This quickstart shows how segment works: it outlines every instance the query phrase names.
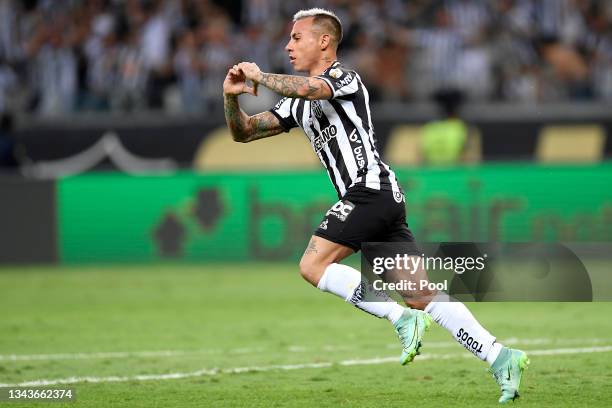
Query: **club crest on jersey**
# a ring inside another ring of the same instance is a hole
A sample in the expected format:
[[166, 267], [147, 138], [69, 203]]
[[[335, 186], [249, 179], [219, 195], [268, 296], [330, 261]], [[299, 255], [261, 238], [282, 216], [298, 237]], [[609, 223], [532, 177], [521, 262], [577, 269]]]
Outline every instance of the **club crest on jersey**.
[[333, 206], [327, 211], [326, 216], [333, 216], [337, 218], [342, 222], [346, 220], [355, 207], [354, 204], [347, 200], [340, 200]]
[[332, 68], [329, 72], [329, 74], [332, 78], [336, 79], [340, 78], [343, 74], [343, 71], [337, 68]]
[[393, 195], [395, 202], [400, 203], [405, 202], [405, 198], [403, 194], [401, 192], [397, 191], [393, 193]]
[[322, 118], [323, 114], [323, 112], [321, 104], [319, 100], [313, 100], [311, 103], [311, 109], [312, 111], [318, 119]]

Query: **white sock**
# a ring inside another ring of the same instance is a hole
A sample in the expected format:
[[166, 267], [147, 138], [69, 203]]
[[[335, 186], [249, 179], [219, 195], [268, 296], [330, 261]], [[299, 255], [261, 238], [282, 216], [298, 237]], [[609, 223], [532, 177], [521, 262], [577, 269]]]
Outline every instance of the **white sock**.
[[[367, 312], [380, 318], [387, 318], [391, 323], [395, 324], [401, 316], [405, 308], [401, 306], [389, 297], [385, 292], [374, 290], [367, 280], [363, 279], [360, 272], [353, 268], [342, 264], [333, 263], [327, 267], [317, 286], [321, 291], [332, 293], [340, 297], [344, 300]], [[374, 297], [377, 301], [362, 301], [368, 290], [368, 298]]]
[[501, 349], [501, 345], [495, 342], [495, 338], [483, 327], [479, 323], [468, 309], [463, 303], [456, 301], [452, 301], [448, 294], [440, 291], [436, 296], [427, 306], [425, 310], [438, 324], [450, 331], [454, 339], [479, 358], [488, 362], [489, 360], [488, 355], [493, 351], [490, 358], [497, 357]]
[[486, 357], [486, 361], [491, 367], [499, 355], [503, 347], [503, 345], [497, 342], [494, 342], [494, 343]]

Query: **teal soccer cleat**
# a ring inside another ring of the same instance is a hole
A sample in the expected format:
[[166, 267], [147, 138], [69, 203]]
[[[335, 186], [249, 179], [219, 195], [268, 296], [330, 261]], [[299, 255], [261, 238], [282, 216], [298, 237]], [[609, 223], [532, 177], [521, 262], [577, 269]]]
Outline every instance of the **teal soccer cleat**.
[[428, 329], [431, 324], [431, 317], [427, 314], [418, 310], [406, 309], [405, 310], [399, 320], [394, 325], [396, 331], [403, 346], [402, 355], [401, 353], [400, 362], [403, 366], [412, 361], [419, 352], [421, 345], [421, 341], [425, 331]]
[[489, 370], [493, 375], [496, 381], [501, 386], [502, 394], [498, 401], [501, 403], [505, 403], [512, 400], [513, 401], [519, 397], [519, 389], [523, 372], [527, 368], [529, 361], [527, 355], [523, 351], [504, 347], [495, 361]]

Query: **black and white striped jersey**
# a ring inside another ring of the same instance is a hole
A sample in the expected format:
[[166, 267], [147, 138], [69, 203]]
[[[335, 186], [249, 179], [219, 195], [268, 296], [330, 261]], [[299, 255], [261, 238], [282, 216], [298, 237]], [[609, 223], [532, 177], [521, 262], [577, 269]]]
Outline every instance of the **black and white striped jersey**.
[[310, 100], [295, 98], [282, 98], [271, 111], [279, 120], [285, 131], [298, 126], [304, 130], [315, 152], [326, 169], [339, 197], [343, 197], [349, 187], [362, 186], [373, 189], [394, 191], [396, 197], [401, 197], [401, 191], [394, 172], [381, 159], [376, 147], [376, 143], [369, 104], [368, 92], [358, 74], [343, 67], [336, 61], [325, 71], [317, 77], [325, 81], [332, 88], [333, 95], [330, 100]]

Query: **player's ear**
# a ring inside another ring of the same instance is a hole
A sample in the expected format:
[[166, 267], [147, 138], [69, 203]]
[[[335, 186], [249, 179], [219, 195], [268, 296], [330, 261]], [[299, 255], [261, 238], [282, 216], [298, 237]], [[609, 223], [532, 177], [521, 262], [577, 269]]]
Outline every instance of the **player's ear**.
[[331, 40], [331, 36], [328, 34], [322, 34], [320, 38], [320, 46], [321, 50], [323, 50], [327, 49], [330, 45]]

